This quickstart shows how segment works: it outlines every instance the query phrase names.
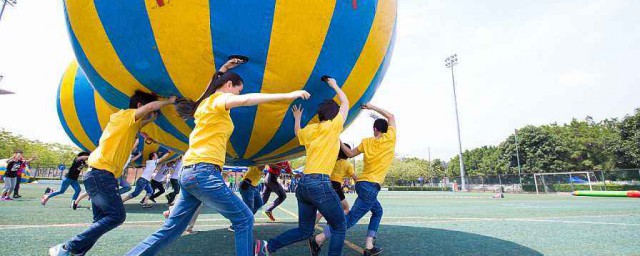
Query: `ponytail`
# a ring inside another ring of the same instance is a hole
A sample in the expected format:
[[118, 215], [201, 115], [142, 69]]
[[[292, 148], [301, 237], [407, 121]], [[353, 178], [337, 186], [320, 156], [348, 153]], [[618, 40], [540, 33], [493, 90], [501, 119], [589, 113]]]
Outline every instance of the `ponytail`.
[[213, 94], [225, 84], [229, 81], [232, 81], [233, 86], [237, 86], [243, 83], [242, 79], [238, 74], [229, 71], [225, 73], [217, 72], [214, 75], [205, 91], [197, 101], [195, 101], [185, 98], [181, 98], [177, 100], [174, 106], [179, 115], [182, 119], [187, 120], [193, 118], [196, 111], [201, 102], [206, 99]]

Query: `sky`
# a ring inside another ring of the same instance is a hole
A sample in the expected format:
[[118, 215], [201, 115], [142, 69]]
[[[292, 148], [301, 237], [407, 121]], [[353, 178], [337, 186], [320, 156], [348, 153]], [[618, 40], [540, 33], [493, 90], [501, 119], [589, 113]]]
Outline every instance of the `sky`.
[[[640, 58], [640, 1], [629, 0], [583, 1], [461, 1], [399, 0], [396, 44], [390, 67], [372, 103], [391, 111], [397, 119], [398, 129], [396, 153], [401, 156], [427, 158], [430, 150], [432, 158], [451, 159], [458, 150], [451, 72], [444, 64], [444, 59], [455, 53], [460, 58], [455, 73], [463, 150], [487, 145], [497, 145], [517, 128], [527, 125], [560, 124], [590, 116], [597, 120], [630, 114], [640, 106], [637, 97], [640, 93], [640, 73], [634, 67]], [[7, 7], [0, 23], [0, 75], [4, 76], [0, 88], [15, 91], [15, 95], [0, 95], [0, 127], [31, 139], [72, 144], [59, 123], [55, 106], [56, 90], [65, 68], [74, 58], [65, 25], [61, 1], [22, 1], [14, 7]], [[355, 142], [372, 135], [372, 120], [365, 112], [341, 135], [344, 141]]]

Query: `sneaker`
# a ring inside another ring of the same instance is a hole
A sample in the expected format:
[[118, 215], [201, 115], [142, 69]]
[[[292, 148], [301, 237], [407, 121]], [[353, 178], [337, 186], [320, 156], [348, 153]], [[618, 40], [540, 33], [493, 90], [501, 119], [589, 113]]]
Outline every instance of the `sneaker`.
[[48, 203], [49, 197], [47, 195], [43, 195], [41, 198], [41, 204], [44, 206], [46, 206], [47, 201]]
[[321, 246], [316, 242], [315, 237], [316, 236], [312, 236], [308, 239], [308, 243], [310, 254], [311, 256], [315, 256], [319, 255], [320, 249], [321, 251]]
[[78, 208], [78, 202], [77, 204], [75, 200], [73, 200], [72, 203], [71, 207], [74, 211], [75, 210]]
[[257, 240], [255, 241], [254, 254], [256, 256], [266, 256], [270, 255], [267, 248], [268, 242], [265, 240]]
[[170, 212], [171, 211], [167, 210], [163, 212], [163, 215], [166, 220], [169, 216], [170, 214]]
[[269, 212], [265, 211], [264, 213], [270, 220], [275, 222], [276, 220], [273, 215], [272, 212]]
[[52, 189], [49, 187], [47, 187], [44, 192], [44, 194], [48, 194], [52, 192]]
[[153, 204], [145, 204], [141, 206], [144, 208], [152, 208], [153, 206]]
[[63, 244], [60, 244], [53, 247], [49, 248], [49, 255], [52, 256], [68, 256], [72, 254], [67, 250], [64, 248]]
[[14, 195], [13, 198], [20, 198], [23, 196], [19, 195]]
[[371, 249], [365, 249], [363, 255], [366, 256], [373, 256], [380, 255], [383, 251], [382, 247], [377, 247], [375, 246]]
[[231, 225], [226, 229], [231, 232], [235, 232], [235, 231], [232, 225]]
[[4, 200], [7, 201], [13, 201], [13, 199], [9, 197], [5, 197]]

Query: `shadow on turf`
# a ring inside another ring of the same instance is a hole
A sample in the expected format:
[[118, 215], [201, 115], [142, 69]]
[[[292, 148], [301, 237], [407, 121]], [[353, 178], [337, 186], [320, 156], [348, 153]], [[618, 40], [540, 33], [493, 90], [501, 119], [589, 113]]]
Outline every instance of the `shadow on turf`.
[[[377, 244], [385, 249], [383, 255], [543, 255], [539, 252], [512, 242], [476, 234], [449, 230], [391, 225], [381, 225], [379, 232]], [[162, 251], [161, 255], [235, 255], [233, 233], [221, 228], [213, 230], [201, 231], [196, 234], [181, 237]], [[295, 224], [275, 224], [264, 226], [255, 226], [254, 233], [256, 239], [266, 239], [271, 238], [295, 226]], [[357, 225], [348, 231], [347, 239], [357, 245], [363, 246], [367, 225]], [[277, 255], [308, 255], [307, 243], [303, 241], [278, 250]], [[343, 251], [345, 255], [362, 255], [345, 245]], [[322, 255], [326, 255], [327, 247], [323, 247]]]

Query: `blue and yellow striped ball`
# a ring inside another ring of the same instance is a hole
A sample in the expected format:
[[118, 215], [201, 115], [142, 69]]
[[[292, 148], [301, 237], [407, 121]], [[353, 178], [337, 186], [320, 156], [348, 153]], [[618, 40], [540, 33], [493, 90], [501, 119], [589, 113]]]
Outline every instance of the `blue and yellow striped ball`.
[[[58, 90], [57, 105], [58, 116], [63, 127], [68, 136], [77, 146], [86, 151], [93, 151], [97, 146], [101, 135], [109, 120], [110, 115], [118, 111], [118, 109], [110, 105], [94, 91], [83, 72], [78, 66], [75, 61], [67, 69], [62, 79]], [[143, 154], [139, 159], [131, 164], [138, 165], [142, 165], [150, 153], [155, 152], [166, 153], [170, 148], [175, 153], [168, 160], [178, 159], [180, 150], [184, 150], [188, 145], [184, 144], [171, 135], [163, 131], [155, 124], [149, 124], [141, 130], [147, 134], [156, 142], [149, 140], [146, 143], [141, 135], [137, 150]]]
[[[78, 61], [96, 91], [108, 102], [118, 108], [127, 108], [129, 96], [136, 90], [152, 91], [164, 97], [175, 95], [196, 99], [202, 94], [214, 72], [234, 53], [250, 57], [250, 62], [234, 69], [245, 81], [244, 93], [274, 93], [305, 89], [312, 94], [311, 100], [301, 102], [304, 108], [303, 125], [317, 121], [314, 116], [319, 103], [328, 98], [335, 98], [335, 93], [319, 80], [322, 75], [333, 75], [346, 93], [352, 106], [347, 125], [359, 114], [359, 105], [369, 101], [382, 81], [390, 60], [394, 42], [397, 0], [332, 0], [312, 1], [290, 0], [171, 0], [91, 1], [65, 0], [65, 8], [71, 41]], [[236, 127], [230, 141], [227, 164], [246, 165], [275, 162], [304, 154], [304, 150], [295, 139], [290, 101], [233, 109], [232, 118]], [[181, 120], [170, 110], [165, 110], [156, 123], [164, 130], [186, 143], [194, 122]]]

